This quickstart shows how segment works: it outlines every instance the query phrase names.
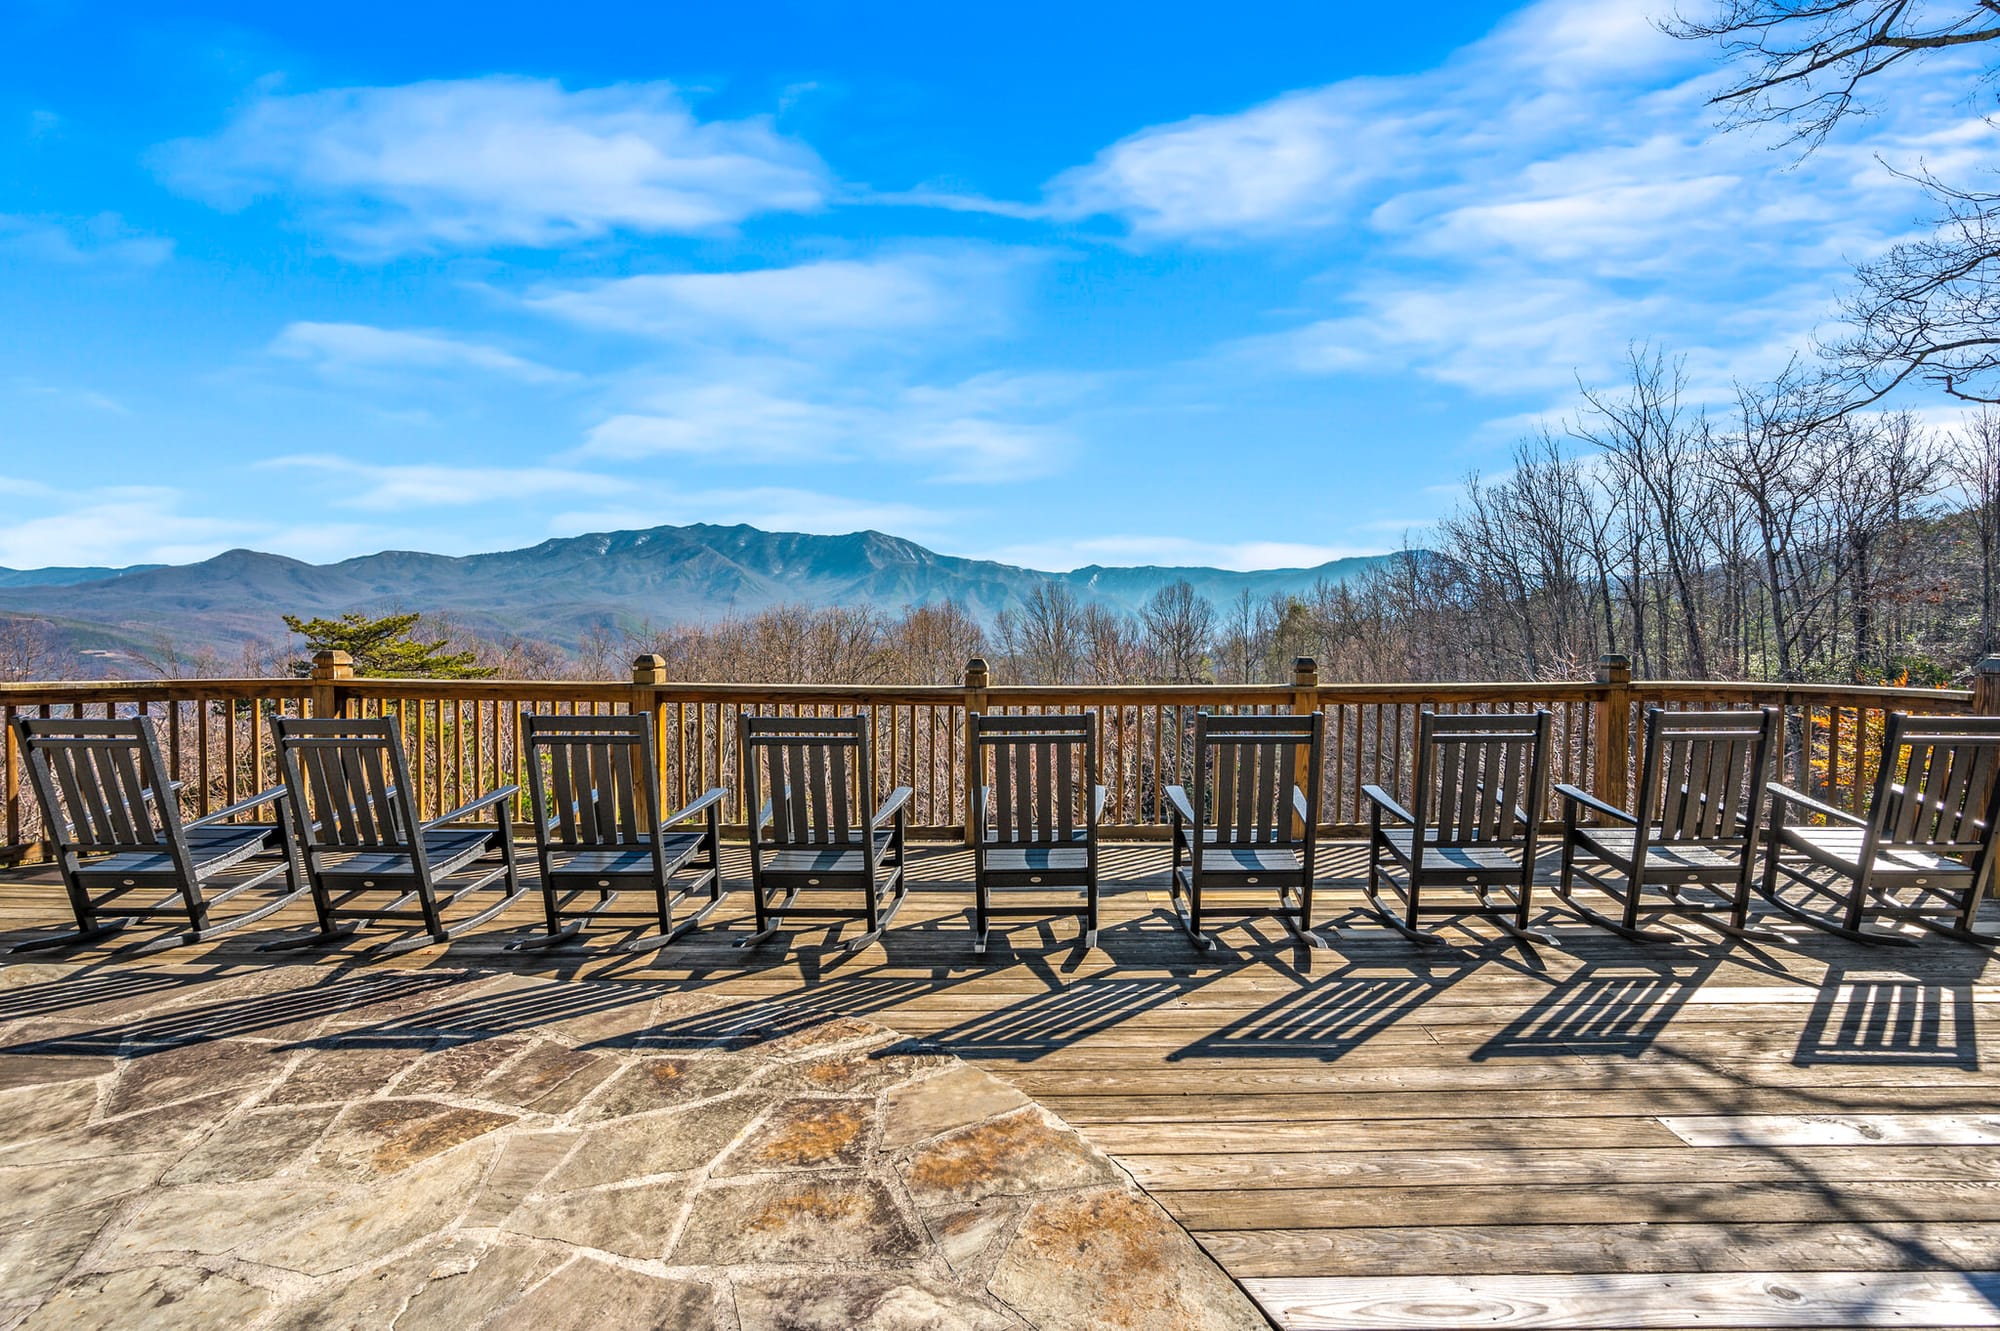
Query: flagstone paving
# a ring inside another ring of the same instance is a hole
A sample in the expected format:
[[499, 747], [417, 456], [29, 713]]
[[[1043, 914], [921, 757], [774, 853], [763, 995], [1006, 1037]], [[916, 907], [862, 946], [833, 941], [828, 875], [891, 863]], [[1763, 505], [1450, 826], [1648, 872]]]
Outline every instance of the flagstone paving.
[[932, 1048], [855, 1018], [760, 1025], [703, 1022], [700, 1041], [666, 1035], [720, 1000], [632, 985], [472, 972], [388, 973], [298, 965], [201, 974], [17, 964], [0, 974], [0, 1329], [189, 1327], [529, 1331], [685, 1328], [689, 1331], [984, 1331], [988, 1328], [1266, 1328], [1266, 1319], [1179, 1227], [1106, 1156], [1013, 1087]]

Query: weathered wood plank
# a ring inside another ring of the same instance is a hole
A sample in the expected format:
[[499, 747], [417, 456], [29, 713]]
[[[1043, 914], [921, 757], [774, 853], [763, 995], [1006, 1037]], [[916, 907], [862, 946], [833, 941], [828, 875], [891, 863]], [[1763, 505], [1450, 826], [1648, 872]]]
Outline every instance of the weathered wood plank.
[[1243, 1284], [1285, 1331], [1363, 1331], [1367, 1328], [1457, 1328], [1472, 1326], [1528, 1329], [1728, 1327], [2000, 1327], [2000, 1275], [1982, 1272], [1797, 1272], [1701, 1273], [1564, 1276], [1251, 1279]]
[[1812, 1147], [1854, 1145], [1958, 1146], [2000, 1144], [2000, 1114], [1882, 1114], [1874, 1115], [1765, 1115], [1665, 1116], [1659, 1122], [1691, 1147]]

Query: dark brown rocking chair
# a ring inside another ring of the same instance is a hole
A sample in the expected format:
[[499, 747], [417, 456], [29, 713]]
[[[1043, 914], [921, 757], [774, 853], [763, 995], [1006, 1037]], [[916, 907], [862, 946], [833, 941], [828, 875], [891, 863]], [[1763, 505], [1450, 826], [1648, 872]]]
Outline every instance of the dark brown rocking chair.
[[[880, 806], [875, 805], [868, 716], [864, 713], [848, 718], [740, 717], [739, 740], [746, 805], [756, 810], [749, 836], [756, 932], [737, 946], [762, 944], [784, 927], [786, 916], [865, 921], [866, 931], [845, 945], [851, 953], [874, 942], [891, 921], [906, 896], [905, 858], [907, 786], [896, 788]], [[802, 892], [859, 894], [860, 906], [796, 906]]]
[[[1301, 946], [1326, 947], [1328, 941], [1314, 930], [1312, 912], [1324, 714], [1316, 711], [1306, 715], [1197, 715], [1195, 724], [1196, 773], [1205, 775], [1201, 817], [1184, 787], [1168, 785], [1172, 844], [1170, 891], [1177, 917], [1197, 949], [1206, 953], [1216, 943], [1203, 928], [1206, 915], [1275, 916]], [[1205, 890], [1239, 891], [1251, 887], [1276, 889], [1276, 906], [1209, 908], [1204, 905]], [[1307, 771], [1306, 790], [1295, 782], [1301, 758]]]
[[[184, 822], [151, 723], [142, 719], [73, 720], [16, 718], [12, 724], [40, 803], [75, 920], [76, 931], [17, 944], [11, 951], [26, 952], [93, 942], [119, 932], [135, 919], [172, 919], [181, 929], [144, 945], [144, 950], [202, 941], [257, 922], [300, 897], [305, 888], [279, 822], [240, 823], [229, 820], [269, 805], [281, 820], [285, 789], [271, 788], [193, 822]], [[214, 909], [252, 892], [255, 906], [218, 919]], [[132, 893], [157, 898], [150, 904], [123, 904]], [[286, 877], [282, 892], [265, 888], [281, 872]]]
[[[329, 943], [352, 932], [360, 922], [419, 923], [424, 933], [378, 948], [386, 956], [444, 943], [484, 924], [522, 894], [509, 808], [519, 786], [506, 785], [428, 822], [419, 822], [399, 728], [393, 719], [277, 719], [273, 722], [298, 845], [319, 919], [319, 934], [268, 945], [272, 949]], [[447, 923], [446, 912], [459, 903], [492, 892], [494, 883], [502, 884], [494, 901]], [[469, 824], [464, 820], [487, 809], [496, 814], [493, 824]]]
[[[691, 804], [655, 821], [659, 781], [651, 721], [647, 716], [530, 715], [523, 720], [547, 933], [509, 945], [515, 948], [552, 947], [574, 939], [587, 921], [646, 920], [657, 922], [658, 934], [626, 943], [627, 952], [665, 947], [702, 922], [720, 904], [719, 818], [725, 790], [712, 788]], [[651, 897], [651, 908], [633, 909], [614, 905], [623, 890], [642, 891]], [[676, 923], [672, 912], [701, 892], [704, 903]], [[569, 905], [593, 893], [596, 899], [584, 909], [569, 912]]]
[[[1097, 781], [1097, 715], [990, 716], [974, 713], [970, 720], [983, 774], [990, 754], [992, 781], [977, 790], [975, 861], [975, 953], [985, 953], [992, 918], [1073, 914], [1083, 917], [1082, 947], [1095, 947], [1099, 922], [1099, 873], [1097, 827], [1108, 794]], [[1037, 905], [992, 905], [992, 893], [1011, 890], [1035, 892], [1072, 888], [1084, 891], [1084, 904], [1068, 908]]]
[[[1870, 917], [1906, 921], [1967, 941], [1992, 947], [2000, 938], [1973, 927], [1993, 877], [1996, 821], [2000, 821], [2000, 718], [1914, 716], [1893, 712], [1887, 717], [1870, 810], [1863, 818], [1776, 783], [1770, 784], [1771, 810], [1762, 893], [1786, 915], [1864, 943], [1910, 944], [1911, 937], [1864, 926]], [[1822, 816], [1828, 826], [1785, 824], [1786, 807]], [[1801, 897], [1793, 902], [1780, 895], [1780, 878]], [[1782, 852], [1792, 852], [1793, 863], [1782, 862]]]
[[[1362, 788], [1371, 803], [1369, 853], [1365, 893], [1372, 913], [1403, 935], [1422, 944], [1440, 944], [1445, 940], [1418, 927], [1423, 916], [1478, 916], [1491, 919], [1514, 936], [1551, 941], [1528, 928], [1540, 816], [1545, 803], [1552, 730], [1552, 714], [1539, 708], [1533, 715], [1441, 714], [1426, 709], [1418, 715], [1413, 810], [1406, 809], [1386, 790], [1370, 783]], [[1424, 902], [1425, 889], [1470, 891], [1442, 903]], [[1389, 909], [1378, 893], [1385, 884], [1401, 904], [1400, 914]], [[1402, 884], [1383, 861], [1385, 855], [1401, 870]], [[1398, 829], [1384, 826], [1384, 815], [1405, 825]], [[1492, 900], [1497, 887], [1505, 901]]]
[[[1570, 784], [1555, 787], [1564, 807], [1564, 844], [1556, 894], [1586, 921], [1639, 942], [1686, 941], [1680, 933], [1641, 928], [1640, 913], [1696, 918], [1736, 935], [1746, 933], [1757, 846], [1758, 805], [1782, 715], [1775, 709], [1672, 713], [1654, 706], [1646, 712], [1636, 813], [1618, 808]], [[1572, 888], [1577, 877], [1611, 898], [1620, 911], [1615, 919], [1575, 901]], [[1604, 820], [1592, 826], [1578, 821], [1586, 809]]]

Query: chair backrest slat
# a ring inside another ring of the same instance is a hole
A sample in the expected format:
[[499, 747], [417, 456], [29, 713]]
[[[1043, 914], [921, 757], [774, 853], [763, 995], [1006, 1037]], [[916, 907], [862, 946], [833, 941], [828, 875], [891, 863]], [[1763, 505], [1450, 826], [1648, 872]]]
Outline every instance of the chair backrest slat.
[[417, 822], [398, 725], [393, 718], [365, 719], [273, 719], [285, 782], [292, 793], [296, 824], [307, 850], [352, 850], [413, 851]]
[[1316, 838], [1316, 825], [1296, 828], [1291, 798], [1302, 748], [1306, 756], [1308, 809], [1316, 811], [1324, 720], [1323, 713], [1236, 716], [1199, 713], [1196, 717], [1197, 770], [1207, 775], [1204, 790], [1198, 794], [1195, 813], [1217, 844], [1293, 845]]
[[1915, 717], [1893, 712], [1886, 723], [1872, 811], [1879, 847], [1918, 846], [1966, 849], [1988, 846], [2000, 804], [2000, 717]]
[[650, 718], [640, 715], [589, 716], [531, 715], [523, 719], [529, 762], [530, 789], [541, 834], [564, 848], [630, 846], [646, 843], [654, 829], [657, 774]]
[[868, 717], [864, 712], [849, 718], [740, 717], [739, 740], [744, 792], [755, 816], [764, 797], [769, 799], [770, 826], [754, 831], [760, 844], [782, 846], [852, 845], [861, 842], [872, 819], [875, 798], [870, 767]]
[[1412, 811], [1421, 827], [1434, 832], [1439, 845], [1462, 845], [1519, 840], [1525, 833], [1522, 818], [1538, 819], [1545, 795], [1551, 715], [1543, 710], [1528, 715], [1446, 714], [1427, 710], [1420, 713]]
[[84, 855], [172, 847], [178, 852], [182, 837], [179, 810], [150, 719], [137, 717], [125, 719], [75, 720], [48, 718], [15, 718], [16, 736], [45, 813], [52, 837], [66, 853]]
[[981, 834], [1013, 845], [1049, 845], [1074, 842], [1080, 828], [1087, 830], [1087, 808], [1095, 784], [1097, 716], [1068, 714], [995, 716], [974, 713], [972, 731], [982, 775], [991, 770], [990, 826]]
[[1755, 809], [1779, 735], [1781, 715], [1773, 708], [1702, 712], [1672, 712], [1653, 706], [1646, 711], [1636, 806], [1651, 844], [1694, 842], [1743, 842], [1752, 836]]

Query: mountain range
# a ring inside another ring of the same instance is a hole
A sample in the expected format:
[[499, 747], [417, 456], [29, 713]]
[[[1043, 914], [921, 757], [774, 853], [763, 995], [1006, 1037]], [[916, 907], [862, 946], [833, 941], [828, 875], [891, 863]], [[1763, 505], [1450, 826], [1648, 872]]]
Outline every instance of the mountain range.
[[1390, 556], [1355, 556], [1312, 567], [1239, 572], [1205, 567], [1086, 567], [1059, 574], [936, 553], [910, 541], [874, 531], [825, 536], [706, 524], [581, 535], [505, 552], [459, 556], [391, 550], [324, 565], [239, 548], [194, 564], [104, 568], [0, 569], [0, 615], [47, 620], [73, 649], [107, 657], [169, 639], [183, 653], [205, 648], [233, 654], [244, 642], [282, 637], [281, 615], [336, 615], [351, 610], [448, 610], [478, 632], [545, 639], [572, 648], [590, 628], [706, 622], [786, 604], [865, 605], [888, 610], [951, 599], [985, 621], [1050, 579], [1069, 585], [1081, 599], [1132, 612], [1161, 586], [1183, 578], [1219, 606], [1247, 589], [1255, 598], [1306, 591], [1317, 582], [1346, 583]]

